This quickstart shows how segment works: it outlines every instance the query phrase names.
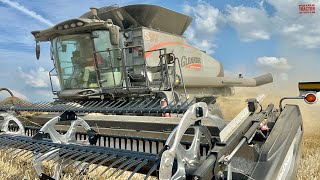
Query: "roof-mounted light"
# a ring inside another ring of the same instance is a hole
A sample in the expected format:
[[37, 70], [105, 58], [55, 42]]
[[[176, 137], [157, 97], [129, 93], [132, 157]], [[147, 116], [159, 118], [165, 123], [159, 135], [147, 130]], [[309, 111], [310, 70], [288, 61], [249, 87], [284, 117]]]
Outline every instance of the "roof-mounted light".
[[75, 24], [78, 26], [83, 26], [85, 24], [81, 21], [79, 21]]
[[69, 24], [65, 24], [63, 27], [64, 29], [68, 29], [69, 28]]
[[66, 22], [60, 24], [56, 26], [56, 30], [60, 31], [63, 30], [68, 30], [66, 29], [81, 27], [85, 25], [85, 22], [84, 22], [80, 20], [74, 19], [76, 20], [70, 20]]
[[75, 24], [74, 22], [70, 24], [71, 29], [72, 28], [75, 28], [76, 26], [76, 22]]

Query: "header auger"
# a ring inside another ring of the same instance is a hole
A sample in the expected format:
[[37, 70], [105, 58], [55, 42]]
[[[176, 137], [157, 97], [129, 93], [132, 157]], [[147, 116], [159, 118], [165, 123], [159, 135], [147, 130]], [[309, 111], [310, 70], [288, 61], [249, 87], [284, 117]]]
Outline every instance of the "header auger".
[[[109, 174], [106, 178], [111, 177], [131, 179], [138, 173], [143, 174], [145, 179], [151, 176], [161, 179], [243, 179], [251, 178], [258, 179], [289, 179], [295, 176], [302, 133], [302, 119], [298, 105], [282, 105], [277, 109], [271, 104], [258, 110], [258, 105], [263, 96], [247, 100], [248, 106], [231, 121], [226, 121], [215, 104], [217, 95], [233, 95], [232, 86], [256, 87], [273, 81], [271, 73], [254, 78], [224, 77], [223, 65], [204, 52], [188, 44], [182, 35], [192, 20], [191, 17], [157, 6], [149, 5], [131, 5], [122, 7], [110, 6], [97, 9], [93, 8], [79, 18], [67, 20], [45, 30], [33, 31], [36, 43], [36, 57], [40, 58], [40, 42], [50, 42], [54, 67], [50, 73], [50, 80], [55, 75], [59, 79], [60, 89], [51, 88], [57, 99], [53, 102], [32, 103], [24, 101], [8, 100], [0, 102], [2, 122], [0, 140], [0, 149], [16, 157], [33, 158], [35, 170], [41, 179], [60, 179], [62, 170], [71, 167], [75, 170], [77, 175], [88, 173], [104, 168], [100, 175]], [[314, 103], [316, 99], [315, 92], [319, 91], [319, 83], [301, 83], [299, 87], [301, 91], [300, 96], [281, 99], [281, 104], [284, 99], [304, 99], [309, 103]], [[20, 121], [18, 115], [22, 112], [35, 112], [39, 114], [30, 118], [26, 121]], [[43, 167], [45, 161], [54, 163], [53, 173], [46, 173]]]

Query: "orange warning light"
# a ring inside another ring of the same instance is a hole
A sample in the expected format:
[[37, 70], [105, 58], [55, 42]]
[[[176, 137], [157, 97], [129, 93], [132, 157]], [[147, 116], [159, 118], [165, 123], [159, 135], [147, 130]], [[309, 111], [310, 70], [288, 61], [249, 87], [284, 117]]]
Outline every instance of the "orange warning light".
[[312, 93], [309, 93], [305, 95], [304, 99], [306, 103], [311, 104], [315, 103], [317, 100], [317, 96], [316, 95]]

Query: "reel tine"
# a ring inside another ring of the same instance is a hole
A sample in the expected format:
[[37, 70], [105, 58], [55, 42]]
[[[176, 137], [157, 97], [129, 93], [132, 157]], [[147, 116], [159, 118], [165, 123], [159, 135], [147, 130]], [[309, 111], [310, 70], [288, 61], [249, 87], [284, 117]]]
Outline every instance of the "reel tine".
[[82, 154], [84, 152], [78, 151], [76, 153], [72, 155], [65, 159], [65, 161], [67, 161], [77, 156]]
[[39, 143], [39, 147], [36, 149], [31, 152], [33, 153], [31, 153], [27, 156], [25, 157], [30, 158], [31, 156], [29, 155], [33, 154], [37, 154], [42, 153], [47, 151], [47, 147], [43, 145], [40, 145]]
[[12, 155], [14, 159], [16, 156], [17, 158], [17, 155], [23, 151], [26, 151], [23, 149], [19, 149], [17, 152]]
[[[36, 154], [38, 154], [40, 151], [41, 150], [43, 149], [43, 146], [41, 146], [36, 149], [32, 151], [31, 155]], [[29, 153], [28, 157], [27, 155], [26, 158], [30, 158], [31, 157]], [[37, 151], [38, 151], [38, 152], [37, 153]]]
[[[68, 160], [71, 160], [71, 162], [68, 163], [65, 165], [65, 168], [66, 168], [72, 165], [73, 164], [78, 161], [77, 160], [72, 159], [73, 157], [69, 159], [68, 157]], [[82, 159], [84, 157], [84, 154], [82, 154], [83, 152], [80, 153], [79, 151], [78, 155], [75, 156], [78, 156], [81, 157], [82, 156]], [[74, 154], [75, 155], [75, 154]], [[82, 154], [82, 155], [81, 154]], [[80, 156], [81, 155], [81, 156]]]
[[[40, 157], [41, 159], [40, 161], [42, 162], [47, 161], [47, 162], [58, 156], [60, 154], [58, 154], [60, 149], [55, 149], [50, 151], [49, 151], [46, 153], [42, 154], [35, 159], [35, 161], [38, 161]], [[44, 158], [42, 157], [45, 156]]]
[[[57, 156], [48, 156], [41, 161], [49, 161], [55, 158]], [[56, 148], [59, 149], [59, 153], [64, 153], [67, 151], [65, 149], [61, 149], [60, 151], [60, 148]], [[53, 151], [56, 149], [52, 150]]]
[[31, 148], [26, 150], [25, 152], [20, 155], [20, 157], [22, 157], [26, 155], [27, 154], [28, 156], [29, 153], [33, 153], [31, 152], [38, 147], [34, 146], [32, 145], [34, 144], [30, 145]]
[[68, 156], [74, 153], [77, 153], [71, 149], [69, 149], [64, 153], [66, 154], [64, 154], [52, 163], [58, 163], [56, 162], [60, 160], [58, 159], [63, 159]]
[[84, 171], [84, 170], [90, 166], [92, 164], [93, 164], [98, 161], [106, 157], [108, 157], [107, 153], [106, 155], [105, 153], [104, 155], [97, 157], [91, 161], [86, 164], [82, 169], [80, 172]]
[[40, 151], [36, 153], [44, 153], [50, 150], [50, 148], [46, 146], [41, 146], [43, 147], [39, 150]]
[[117, 172], [121, 169], [134, 161], [135, 161], [135, 159], [137, 158], [133, 157], [129, 159], [124, 162], [119, 166], [118, 166], [116, 170], [113, 171], [109, 177], [110, 178], [111, 177]]
[[26, 150], [26, 151], [21, 154], [20, 156], [21, 158], [25, 156], [26, 154], [28, 155], [33, 152], [31, 151]]
[[7, 144], [11, 141], [7, 141], [6, 139], [1, 138], [0, 145], [0, 147], [1, 145], [0, 150], [6, 146], [7, 146]]
[[124, 156], [124, 157], [121, 158], [115, 161], [109, 166], [107, 166], [109, 167], [105, 169], [100, 175], [101, 176], [102, 175], [110, 169], [117, 164], [119, 164], [119, 163], [124, 161], [128, 158]]
[[[25, 152], [22, 154], [24, 154], [29, 151], [25, 149], [20, 150], [22, 151], [17, 152], [14, 156], [18, 156], [21, 152]], [[27, 145], [27, 147], [32, 147], [34, 145], [30, 144], [32, 145]]]
[[144, 180], [148, 180], [146, 179], [156, 170], [160, 163], [160, 161], [157, 161], [149, 171], [146, 175], [144, 179]]
[[27, 159], [31, 157], [33, 155], [37, 153], [36, 151], [40, 148], [39, 147], [35, 149], [25, 156], [26, 159], [27, 157]]
[[[22, 147], [26, 146], [31, 143], [25, 143], [27, 144], [21, 143], [21, 145], [17, 147], [17, 148], [12, 150], [8, 152], [9, 154], [13, 152], [17, 149], [21, 150], [25, 150], [23, 149], [22, 148]], [[20, 144], [20, 143], [19, 142], [19, 144]]]
[[85, 162], [91, 159], [92, 158], [94, 158], [100, 155], [100, 153], [96, 153], [94, 154], [93, 154], [89, 156], [79, 163], [75, 168], [76, 169], [77, 168]]
[[[14, 141], [13, 145], [9, 146], [7, 150], [6, 151], [10, 152], [18, 149], [15, 148], [20, 145], [19, 143], [15, 143]], [[9, 151], [10, 147], [12, 149], [13, 150]]]
[[115, 178], [118, 178], [120, 176], [129, 169], [138, 163], [141, 163], [142, 161], [141, 162], [142, 158], [138, 158], [140, 159], [137, 159], [133, 162], [124, 168]]
[[113, 159], [116, 158], [116, 155], [114, 154], [110, 156], [105, 159], [98, 164], [97, 163], [96, 167], [89, 171], [90, 174], [92, 172], [100, 166], [108, 161]]
[[36, 153], [37, 153], [42, 150], [47, 148], [45, 147], [47, 146], [45, 146], [41, 144], [36, 144], [35, 147], [37, 148], [32, 151]]
[[145, 165], [148, 163], [148, 159], [146, 159], [136, 167], [132, 172], [128, 178], [128, 180], [132, 178], [134, 175], [136, 173]]
[[9, 148], [10, 150], [10, 145], [14, 144], [15, 143], [9, 140], [7, 141], [6, 139], [5, 142], [2, 142], [3, 145], [0, 147], [0, 151], [6, 152]]
[[[62, 156], [58, 156], [60, 157], [58, 158], [54, 160], [53, 160], [53, 164], [55, 164], [60, 160], [64, 158]], [[71, 152], [66, 152], [63, 156], [69, 153]], [[53, 158], [54, 158], [53, 156], [52, 160]], [[50, 160], [51, 160], [51, 159], [50, 158]], [[49, 160], [48, 159], [48, 161], [49, 161]]]
[[[57, 149], [60, 149], [55, 147], [49, 150], [47, 151], [53, 151]], [[43, 155], [36, 157], [35, 160], [37, 160]], [[43, 159], [44, 160], [47, 158]], [[43, 153], [42, 151], [41, 153]]]
[[86, 153], [87, 152], [82, 152], [85, 154], [83, 154], [77, 158], [72, 162], [66, 166], [65, 165], [66, 169], [68, 167], [79, 160], [85, 157], [89, 154], [94, 154], [92, 152]]

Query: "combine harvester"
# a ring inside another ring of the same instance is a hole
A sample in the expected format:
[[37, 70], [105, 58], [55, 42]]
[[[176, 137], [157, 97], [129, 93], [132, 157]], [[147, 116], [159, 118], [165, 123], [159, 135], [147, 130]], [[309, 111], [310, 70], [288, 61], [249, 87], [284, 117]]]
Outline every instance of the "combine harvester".
[[[222, 65], [203, 51], [186, 44], [186, 40], [182, 35], [192, 20], [191, 17], [157, 6], [149, 5], [131, 5], [122, 7], [109, 6], [98, 9], [93, 8], [79, 18], [65, 21], [45, 30], [32, 32], [36, 41], [36, 53], [38, 60], [40, 55], [40, 42], [51, 42], [51, 57], [55, 67], [50, 73], [50, 79], [55, 75], [59, 79], [61, 90], [57, 91], [52, 86], [52, 91], [58, 98], [52, 103], [37, 103], [6, 101], [0, 104], [2, 124], [0, 139], [0, 149], [17, 157], [33, 157], [35, 170], [41, 179], [59, 179], [63, 168], [72, 167], [79, 173], [96, 171], [98, 167], [106, 167], [103, 173], [122, 178], [124, 172], [132, 171], [126, 178], [131, 179], [137, 173], [146, 174], [145, 178], [153, 176], [163, 179], [290, 179], [295, 178], [299, 154], [299, 150], [302, 134], [302, 119], [298, 105], [289, 105], [281, 106], [283, 99], [278, 110], [271, 104], [264, 108], [258, 106], [263, 96], [247, 100], [248, 106], [231, 121], [224, 120], [220, 111], [215, 105], [217, 94], [231, 95], [233, 86], [255, 87], [272, 82], [271, 73], [247, 80], [243, 77], [231, 78], [225, 77]], [[304, 99], [309, 103], [314, 103], [316, 99], [315, 93], [320, 90], [320, 83], [300, 83], [300, 95], [288, 99]], [[15, 113], [24, 111], [31, 112], [48, 112], [32, 118], [33, 123], [42, 127], [36, 127], [21, 123]], [[42, 165], [46, 160], [55, 163], [54, 174], [45, 174]]]

